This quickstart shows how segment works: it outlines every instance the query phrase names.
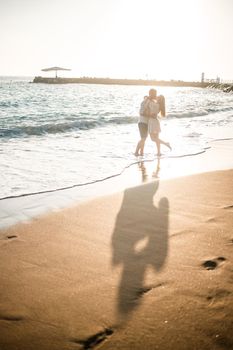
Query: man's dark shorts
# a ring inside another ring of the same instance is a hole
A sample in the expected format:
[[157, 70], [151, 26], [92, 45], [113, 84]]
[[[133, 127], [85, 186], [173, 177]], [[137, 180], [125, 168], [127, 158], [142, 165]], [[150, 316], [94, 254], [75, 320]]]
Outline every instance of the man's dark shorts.
[[138, 125], [141, 138], [146, 139], [148, 135], [148, 124], [140, 122], [139, 121]]

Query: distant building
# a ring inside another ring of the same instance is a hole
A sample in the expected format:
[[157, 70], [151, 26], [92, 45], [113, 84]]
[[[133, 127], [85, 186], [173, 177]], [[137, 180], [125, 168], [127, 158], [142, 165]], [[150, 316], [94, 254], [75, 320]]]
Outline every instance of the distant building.
[[204, 71], [201, 75], [201, 83], [204, 83], [205, 79], [205, 75]]
[[201, 76], [201, 83], [215, 83], [220, 84], [221, 82], [221, 80], [219, 76], [217, 76], [214, 80], [213, 78], [209, 79], [211, 78], [206, 78], [205, 75], [205, 73], [202, 73]]

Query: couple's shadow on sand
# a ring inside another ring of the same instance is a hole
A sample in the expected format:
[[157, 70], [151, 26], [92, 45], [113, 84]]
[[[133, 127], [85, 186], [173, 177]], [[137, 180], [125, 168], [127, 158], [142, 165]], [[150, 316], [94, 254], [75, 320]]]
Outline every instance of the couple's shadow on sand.
[[126, 317], [140, 304], [142, 295], [153, 287], [145, 284], [145, 279], [147, 270], [150, 266], [157, 272], [163, 268], [168, 251], [168, 235], [169, 213], [169, 203], [166, 197], [161, 198], [157, 203], [155, 195], [159, 186], [159, 180], [142, 186], [126, 189], [120, 210], [117, 216], [114, 231], [112, 237], [112, 265], [115, 266], [121, 265], [122, 271], [118, 290], [117, 309], [119, 317]]

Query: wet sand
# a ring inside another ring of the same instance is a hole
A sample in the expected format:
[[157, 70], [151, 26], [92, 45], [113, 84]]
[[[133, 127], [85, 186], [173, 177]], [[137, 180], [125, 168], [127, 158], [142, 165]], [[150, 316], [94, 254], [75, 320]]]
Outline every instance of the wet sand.
[[155, 179], [151, 182], [123, 190], [119, 193], [98, 198], [61, 211], [34, 218], [30, 223], [20, 223], [0, 232], [0, 350], [39, 350], [94, 349], [178, 349], [233, 349], [232, 325], [233, 321], [233, 214], [233, 169], [205, 173], [168, 180]]
[[94, 198], [123, 191], [127, 188], [137, 186], [143, 183], [149, 182], [156, 178], [162, 180], [212, 171], [233, 169], [233, 160], [232, 156], [233, 142], [233, 138], [209, 142], [209, 148], [205, 152], [192, 156], [173, 158], [162, 157], [161, 159], [144, 160], [139, 157], [135, 158], [135, 163], [123, 171], [121, 175], [117, 175], [109, 178], [108, 180], [95, 182], [95, 183], [83, 186], [78, 185], [73, 187], [54, 191], [46, 191], [43, 193], [0, 200], [0, 229], [9, 227], [19, 222], [29, 222], [34, 218], [52, 211], [57, 211]]

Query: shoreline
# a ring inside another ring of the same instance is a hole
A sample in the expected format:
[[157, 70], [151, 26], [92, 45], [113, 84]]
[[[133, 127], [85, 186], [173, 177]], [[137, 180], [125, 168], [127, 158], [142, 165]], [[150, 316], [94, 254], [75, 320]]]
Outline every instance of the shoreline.
[[[201, 173], [220, 170], [233, 169], [233, 162], [231, 157], [233, 146], [233, 139], [211, 141], [213, 146], [202, 153], [185, 157], [177, 158], [165, 158], [150, 160], [137, 159], [135, 163], [127, 167], [119, 174], [113, 175], [106, 179], [97, 181], [86, 185], [75, 185], [68, 188], [46, 191], [42, 193], [9, 198], [0, 200], [0, 230], [11, 226], [21, 222], [28, 222], [42, 215], [47, 215], [51, 212], [56, 211], [60, 211], [68, 207], [77, 205], [95, 198], [119, 192], [131, 187], [150, 182], [157, 178], [164, 180]], [[214, 163], [211, 159], [215, 159]]]

